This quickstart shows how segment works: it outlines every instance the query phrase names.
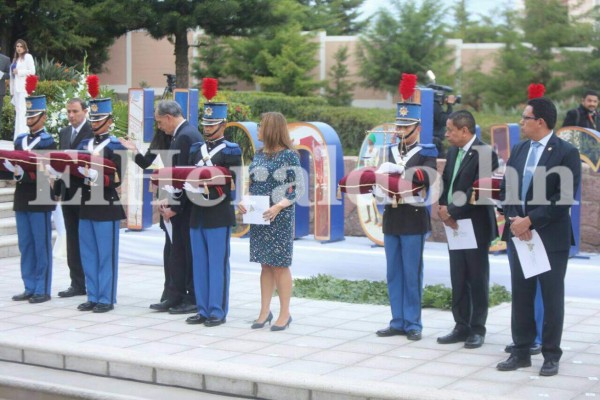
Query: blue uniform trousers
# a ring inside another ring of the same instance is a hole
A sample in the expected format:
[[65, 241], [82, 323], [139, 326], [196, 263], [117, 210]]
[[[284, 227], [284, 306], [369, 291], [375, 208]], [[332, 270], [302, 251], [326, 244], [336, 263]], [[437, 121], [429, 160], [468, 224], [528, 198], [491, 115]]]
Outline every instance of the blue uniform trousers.
[[395, 329], [408, 331], [413, 330], [422, 331], [421, 314], [421, 304], [423, 285], [423, 250], [425, 235], [393, 235], [385, 234], [384, 239], [387, 267], [387, 283], [392, 315], [390, 326]]
[[21, 275], [24, 282], [26, 293], [40, 295], [51, 295], [52, 264], [51, 221], [51, 212], [33, 212], [15, 211], [18, 239], [18, 245], [21, 255]]
[[214, 228], [190, 228], [191, 245], [192, 249], [194, 290], [196, 295], [196, 301], [199, 315], [221, 319], [225, 318], [228, 312], [229, 296], [230, 268], [229, 260], [230, 254], [230, 244], [231, 226]]
[[80, 219], [79, 224], [79, 230], [80, 250], [85, 277], [88, 300], [95, 303], [112, 304], [116, 303], [116, 295], [118, 271], [119, 227], [121, 221], [97, 221], [86, 219]]

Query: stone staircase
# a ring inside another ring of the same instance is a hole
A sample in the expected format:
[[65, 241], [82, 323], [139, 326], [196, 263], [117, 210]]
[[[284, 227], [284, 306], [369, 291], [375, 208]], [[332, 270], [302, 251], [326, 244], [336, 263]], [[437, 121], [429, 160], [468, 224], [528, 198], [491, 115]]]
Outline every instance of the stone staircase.
[[17, 233], [16, 232], [16, 222], [13, 207], [14, 182], [8, 181], [0, 180], [0, 258], [19, 256]]

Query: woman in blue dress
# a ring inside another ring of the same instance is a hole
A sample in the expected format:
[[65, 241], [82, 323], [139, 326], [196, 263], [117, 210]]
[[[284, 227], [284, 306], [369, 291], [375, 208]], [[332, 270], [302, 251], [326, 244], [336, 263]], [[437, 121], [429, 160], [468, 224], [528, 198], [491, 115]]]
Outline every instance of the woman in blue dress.
[[[270, 112], [262, 114], [258, 129], [258, 137], [264, 146], [255, 154], [254, 159], [249, 168], [250, 180], [249, 194], [255, 196], [270, 196], [270, 207], [263, 215], [264, 219], [269, 221], [269, 225], [250, 225], [250, 261], [261, 263], [261, 308], [259, 316], [252, 325], [253, 329], [263, 328], [267, 322], [271, 324], [273, 317], [270, 308], [271, 299], [275, 288], [277, 288], [280, 304], [279, 316], [271, 327], [271, 331], [280, 331], [288, 328], [292, 320], [289, 308], [292, 289], [292, 276], [289, 268], [292, 262], [294, 230], [295, 202], [303, 193], [303, 177], [298, 154], [294, 149], [287, 127], [287, 121], [280, 112]], [[239, 210], [243, 215], [247, 210], [243, 203], [239, 203]]]

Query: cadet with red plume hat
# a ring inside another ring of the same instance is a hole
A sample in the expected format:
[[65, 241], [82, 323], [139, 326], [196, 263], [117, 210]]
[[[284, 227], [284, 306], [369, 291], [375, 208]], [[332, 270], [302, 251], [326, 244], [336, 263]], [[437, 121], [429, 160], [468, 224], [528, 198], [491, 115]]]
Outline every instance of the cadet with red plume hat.
[[[198, 187], [186, 182], [184, 187], [192, 204], [190, 224], [190, 233], [193, 256], [193, 276], [197, 307], [197, 314], [188, 318], [186, 322], [190, 324], [202, 324], [211, 327], [225, 323], [229, 304], [230, 267], [229, 263], [231, 228], [235, 223], [235, 214], [232, 202], [232, 185], [221, 186], [206, 188]], [[225, 167], [231, 170], [235, 182], [235, 169], [241, 166], [241, 149], [237, 144], [227, 141], [224, 136], [227, 120], [227, 103], [211, 101], [217, 93], [218, 81], [212, 78], [203, 78], [202, 93], [206, 99], [202, 122], [205, 142], [194, 143], [190, 151], [190, 163], [200, 169], [215, 166]]]
[[116, 189], [122, 182], [122, 157], [126, 150], [116, 137], [110, 134], [109, 130], [113, 122], [112, 109], [112, 102], [110, 98], [97, 99], [99, 92], [99, 81], [97, 76], [91, 74], [87, 79], [89, 93], [92, 98], [89, 102], [90, 119], [95, 137], [81, 141], [78, 148], [84, 155], [89, 156], [90, 163], [85, 166], [71, 167], [72, 171], [84, 177], [81, 185], [82, 193], [79, 228], [80, 248], [85, 276], [88, 301], [79, 305], [77, 310], [103, 313], [112, 310], [116, 301], [117, 280], [118, 276], [119, 235], [120, 221], [126, 217]]
[[13, 206], [16, 219], [19, 248], [21, 255], [21, 273], [25, 288], [24, 292], [11, 298], [15, 301], [22, 301], [27, 300], [31, 303], [41, 303], [50, 300], [52, 273], [51, 215], [56, 203], [50, 197], [51, 192], [48, 180], [44, 174], [38, 172], [34, 161], [33, 166], [27, 164], [32, 160], [31, 155], [41, 150], [48, 150], [55, 149], [56, 145], [53, 138], [44, 128], [47, 117], [46, 112], [46, 99], [44, 95], [34, 96], [38, 78], [34, 75], [28, 75], [25, 84], [28, 95], [25, 100], [26, 104], [26, 120], [30, 133], [25, 133], [18, 136], [15, 141], [15, 151], [7, 153], [2, 165], [16, 181]]
[[[401, 101], [397, 103], [396, 124], [396, 134], [398, 141], [387, 148], [388, 162], [382, 164], [377, 172], [400, 176], [409, 181], [415, 186], [424, 188], [420, 193], [405, 198], [398, 204], [386, 204], [383, 216], [384, 247], [386, 255], [387, 273], [387, 283], [392, 315], [389, 326], [376, 332], [381, 337], [404, 335], [410, 340], [420, 340], [422, 328], [421, 313], [421, 303], [423, 283], [423, 252], [425, 236], [431, 229], [429, 212], [423, 203], [430, 183], [430, 173], [435, 173], [437, 152], [435, 145], [419, 143], [421, 126], [421, 105], [412, 101], [416, 86], [417, 76], [412, 74], [402, 74], [399, 90]], [[378, 197], [389, 200], [389, 194], [376, 189]]]

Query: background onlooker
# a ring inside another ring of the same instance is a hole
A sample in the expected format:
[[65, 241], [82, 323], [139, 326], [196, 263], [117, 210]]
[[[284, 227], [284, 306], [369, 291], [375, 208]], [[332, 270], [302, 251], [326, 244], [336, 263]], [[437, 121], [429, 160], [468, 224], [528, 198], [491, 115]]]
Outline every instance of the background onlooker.
[[15, 51], [12, 63], [10, 67], [10, 90], [12, 97], [12, 102], [15, 107], [15, 119], [14, 140], [20, 134], [29, 132], [26, 121], [26, 105], [25, 98], [27, 94], [25, 86], [26, 76], [35, 74], [35, 66], [33, 58], [29, 52], [26, 42], [22, 39], [18, 39], [15, 44]]
[[568, 111], [563, 123], [561, 127], [570, 126], [575, 126], [598, 130], [600, 129], [600, 117], [597, 110], [599, 99], [598, 92], [591, 90], [587, 90], [583, 95], [579, 107]]
[[[3, 106], [4, 102], [4, 98], [6, 94], [6, 79], [9, 78], [11, 61], [9, 57], [1, 53], [0, 54], [0, 112], [0, 116], [2, 115]], [[0, 132], [2, 131], [2, 123], [0, 117]]]

